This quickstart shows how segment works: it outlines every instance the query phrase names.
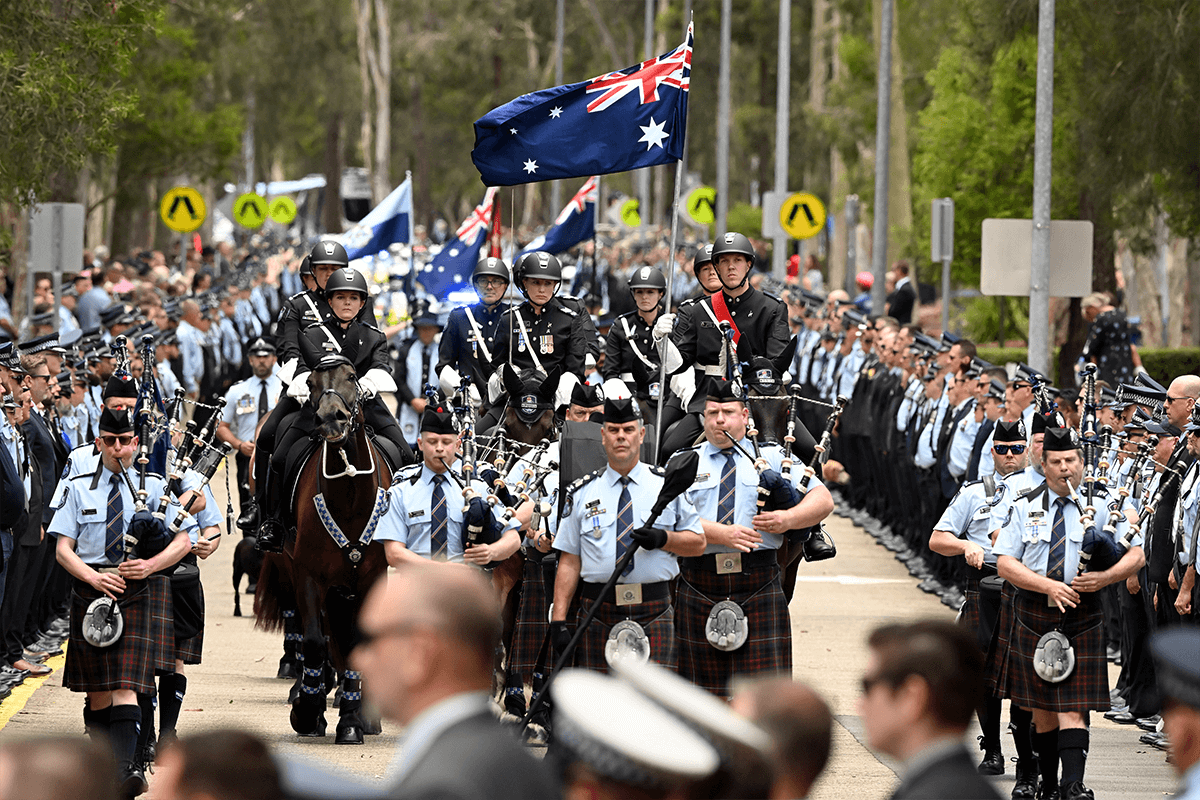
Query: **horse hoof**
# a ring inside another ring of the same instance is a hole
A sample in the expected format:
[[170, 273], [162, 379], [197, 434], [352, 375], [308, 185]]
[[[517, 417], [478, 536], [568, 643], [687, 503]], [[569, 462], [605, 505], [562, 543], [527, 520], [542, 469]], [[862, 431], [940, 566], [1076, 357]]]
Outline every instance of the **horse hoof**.
[[317, 738], [326, 736], [327, 724], [323, 714], [319, 714], [314, 720], [303, 720], [294, 708], [290, 715], [290, 722], [293, 729], [299, 736], [307, 738]]
[[364, 744], [364, 732], [363, 728], [356, 725], [348, 725], [345, 727], [339, 727], [336, 733], [335, 743], [340, 745], [344, 744], [353, 745], [360, 745]]
[[294, 680], [300, 676], [299, 667], [293, 662], [289, 661], [281, 661], [277, 673], [276, 678]]
[[241, 617], [242, 615], [240, 608], [235, 608], [233, 614], [233, 616], [237, 617]]
[[363, 720], [362, 730], [365, 735], [380, 735], [382, 732], [382, 726], [380, 718], [369, 718]]

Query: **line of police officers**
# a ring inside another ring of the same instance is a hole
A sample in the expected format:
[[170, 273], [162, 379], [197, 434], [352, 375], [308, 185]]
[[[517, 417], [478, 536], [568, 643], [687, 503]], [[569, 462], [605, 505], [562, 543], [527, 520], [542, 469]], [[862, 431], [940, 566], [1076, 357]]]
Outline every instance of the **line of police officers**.
[[[1198, 621], [1195, 578], [1197, 451], [1195, 403], [1200, 393], [1200, 378], [1182, 375], [1165, 389], [1146, 376], [1125, 387], [1097, 386], [1094, 397], [1068, 403], [1037, 373], [1023, 364], [1011, 372], [977, 359], [974, 344], [945, 333], [940, 342], [886, 317], [862, 319], [846, 298], [801, 293], [793, 323], [801, 329], [793, 373], [808, 397], [832, 403], [841, 394], [849, 400], [826, 472], [848, 504], [840, 511], [871, 532], [948, 604], [961, 609], [961, 621], [974, 629], [989, 660], [989, 701], [980, 709], [984, 774], [1004, 773], [999, 732], [1000, 699], [1009, 698], [1018, 758], [1013, 798], [1091, 798], [1084, 780], [1090, 710], [1153, 730], [1161, 701], [1146, 643], [1155, 626]], [[1112, 563], [1089, 563], [1097, 531], [1123, 543]], [[1123, 659], [1121, 677], [1110, 693], [1106, 663], [1115, 642]], [[1081, 450], [1080, 427], [1101, 434], [1088, 451]], [[820, 424], [820, 411], [809, 406], [810, 424]], [[1165, 747], [1162, 734], [1149, 734], [1151, 743]]]

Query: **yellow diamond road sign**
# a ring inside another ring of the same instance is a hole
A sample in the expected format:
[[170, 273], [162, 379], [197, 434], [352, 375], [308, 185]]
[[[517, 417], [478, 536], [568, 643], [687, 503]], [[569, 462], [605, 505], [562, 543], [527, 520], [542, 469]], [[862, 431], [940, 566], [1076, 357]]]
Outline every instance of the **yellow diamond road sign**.
[[620, 208], [620, 215], [623, 222], [630, 227], [636, 227], [640, 226], [641, 222], [639, 211], [639, 200], [631, 198], [624, 201]]
[[279, 197], [270, 201], [268, 212], [269, 217], [275, 222], [282, 225], [290, 225], [295, 218], [297, 213], [297, 208], [295, 202], [289, 197]]
[[259, 228], [267, 218], [267, 204], [266, 199], [254, 192], [247, 192], [237, 198], [233, 206], [234, 220], [240, 225], [247, 228]]
[[715, 212], [716, 192], [715, 188], [708, 186], [700, 186], [688, 193], [686, 204], [686, 211], [690, 218], [699, 225], [711, 225], [715, 220]]
[[780, 208], [780, 222], [784, 230], [794, 239], [806, 239], [816, 235], [826, 224], [826, 211], [821, 201], [814, 195], [800, 191], [787, 197]]
[[160, 205], [160, 216], [169, 229], [181, 233], [187, 233], [198, 229], [204, 221], [206, 213], [206, 206], [202, 197], [198, 191], [188, 186], [178, 186], [173, 188], [164, 195]]

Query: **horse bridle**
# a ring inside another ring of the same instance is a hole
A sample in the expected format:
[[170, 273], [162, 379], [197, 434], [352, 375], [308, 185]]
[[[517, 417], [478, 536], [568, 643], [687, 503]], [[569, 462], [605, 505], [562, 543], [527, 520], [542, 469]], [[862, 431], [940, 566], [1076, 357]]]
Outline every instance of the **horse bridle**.
[[333, 388], [324, 389], [313, 404], [314, 410], [318, 408], [326, 395], [332, 394], [347, 410], [349, 415], [349, 425], [341, 441], [350, 437], [357, 429], [359, 412], [362, 406], [363, 393], [356, 376], [352, 378], [355, 388], [355, 398], [353, 404], [348, 404], [343, 396]]

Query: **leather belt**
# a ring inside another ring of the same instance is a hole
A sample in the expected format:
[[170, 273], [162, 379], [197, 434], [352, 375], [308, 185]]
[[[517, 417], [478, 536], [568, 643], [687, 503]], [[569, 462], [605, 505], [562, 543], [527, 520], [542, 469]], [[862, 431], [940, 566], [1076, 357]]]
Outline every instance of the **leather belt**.
[[106, 574], [119, 574], [118, 566], [105, 564], [95, 565], [88, 564], [87, 566], [99, 573]]
[[[588, 582], [583, 582], [581, 586], [581, 594], [583, 598], [594, 601], [599, 598], [600, 602], [621, 605], [626, 605], [670, 598], [669, 581], [634, 584], [618, 584], [600, 596], [605, 584]], [[640, 599], [631, 601], [618, 602], [618, 598], [636, 594], [640, 591]]]
[[699, 365], [705, 375], [712, 376], [723, 376], [726, 370], [719, 365]]
[[979, 579], [996, 575], [998, 574], [996, 565], [984, 563], [980, 570], [969, 566], [966, 567], [967, 572], [967, 576]]
[[[737, 572], [749, 568], [760, 567], [777, 564], [777, 551], [773, 549], [760, 549], [747, 553], [737, 553], [731, 554], [723, 553], [709, 554], [693, 557], [682, 557], [678, 559], [681, 568], [724, 574], [732, 571]], [[731, 556], [740, 556], [740, 570], [721, 569], [721, 561]]]

